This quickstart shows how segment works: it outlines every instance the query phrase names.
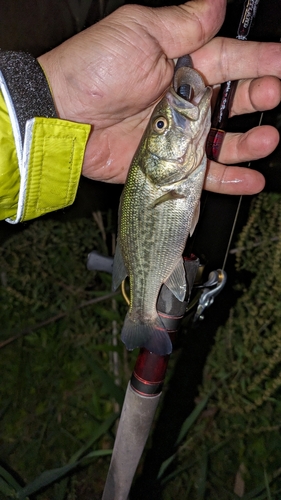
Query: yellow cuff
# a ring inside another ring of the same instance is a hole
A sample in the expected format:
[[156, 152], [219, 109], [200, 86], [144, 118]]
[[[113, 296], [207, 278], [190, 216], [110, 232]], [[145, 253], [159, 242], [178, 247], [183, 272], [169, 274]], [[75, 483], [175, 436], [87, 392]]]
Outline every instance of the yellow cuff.
[[17, 214], [7, 221], [11, 223], [26, 221], [72, 204], [75, 198], [82, 167], [84, 153], [90, 130], [90, 125], [75, 123], [53, 118], [36, 117], [26, 123], [26, 130], [22, 158], [20, 187]]
[[83, 162], [84, 152], [90, 129], [90, 125], [79, 124], [52, 118], [35, 118], [32, 133], [32, 140], [30, 148], [28, 167], [28, 176], [26, 188], [26, 198], [23, 212], [21, 220], [28, 220], [39, 216], [48, 212], [62, 208], [72, 204], [75, 198], [80, 177]]

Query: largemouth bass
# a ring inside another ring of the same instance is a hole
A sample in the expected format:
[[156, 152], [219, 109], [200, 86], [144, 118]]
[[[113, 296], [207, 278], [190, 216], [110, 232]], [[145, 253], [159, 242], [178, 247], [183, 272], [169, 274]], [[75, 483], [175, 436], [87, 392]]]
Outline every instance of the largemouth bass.
[[132, 162], [120, 201], [118, 237], [113, 269], [113, 290], [129, 275], [130, 283], [130, 306], [122, 329], [121, 338], [129, 350], [139, 347], [143, 347], [156, 354], [162, 355], [169, 354], [172, 349], [170, 338], [157, 312], [156, 305], [161, 286], [165, 284], [179, 300], [184, 301], [186, 293], [186, 280], [182, 257], [188, 235], [193, 232], [198, 219], [200, 199], [206, 168], [205, 142], [210, 126], [210, 103], [212, 91], [210, 87], [206, 87], [200, 75], [193, 68], [185, 67], [180, 69], [175, 73], [174, 84], [175, 89], [185, 85], [190, 86], [192, 94], [190, 100], [180, 97], [172, 87], [167, 92], [160, 102], [156, 105]]

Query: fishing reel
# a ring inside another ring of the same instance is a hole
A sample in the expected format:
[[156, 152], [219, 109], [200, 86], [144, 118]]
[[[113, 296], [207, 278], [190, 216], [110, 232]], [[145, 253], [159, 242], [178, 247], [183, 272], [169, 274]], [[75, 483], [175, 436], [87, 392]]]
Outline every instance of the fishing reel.
[[[189, 302], [186, 312], [187, 314], [195, 309], [195, 311], [193, 319], [193, 323], [204, 320], [204, 311], [208, 308], [213, 304], [216, 297], [221, 292], [225, 285], [227, 280], [227, 276], [225, 271], [221, 269], [216, 269], [218, 270], [211, 271], [206, 282], [199, 284], [196, 280], [193, 287], [193, 291], [195, 294], [194, 298]], [[199, 276], [203, 276], [202, 275], [201, 265], [198, 272]]]

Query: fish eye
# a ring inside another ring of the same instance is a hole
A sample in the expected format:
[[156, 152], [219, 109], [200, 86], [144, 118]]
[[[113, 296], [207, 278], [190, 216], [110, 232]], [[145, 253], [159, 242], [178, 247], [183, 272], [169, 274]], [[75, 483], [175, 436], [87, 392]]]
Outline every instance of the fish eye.
[[168, 120], [164, 117], [160, 116], [162, 117], [158, 117], [154, 120], [152, 128], [156, 133], [161, 134], [167, 129], [168, 125]]

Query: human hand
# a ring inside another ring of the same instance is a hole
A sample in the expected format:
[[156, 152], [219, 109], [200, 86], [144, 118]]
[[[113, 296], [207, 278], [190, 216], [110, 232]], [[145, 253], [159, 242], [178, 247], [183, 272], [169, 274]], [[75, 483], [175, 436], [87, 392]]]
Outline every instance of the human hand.
[[[124, 6], [97, 24], [72, 38], [38, 59], [49, 80], [59, 116], [65, 119], [92, 124], [92, 130], [85, 153], [83, 174], [96, 180], [121, 183], [125, 180], [130, 163], [155, 104], [170, 84], [174, 68], [173, 59], [187, 53], [191, 53], [195, 68], [203, 75], [207, 84], [213, 85], [227, 80], [244, 78], [237, 90], [231, 113], [236, 114], [247, 113], [257, 109], [265, 110], [276, 106], [281, 98], [281, 87], [278, 77], [281, 72], [281, 47], [277, 44], [246, 42], [219, 38], [211, 40], [223, 22], [226, 0], [197, 0], [175, 7], [153, 9], [134, 5]], [[264, 185], [263, 176], [255, 171], [238, 167], [226, 167], [226, 163], [230, 164], [259, 158], [267, 155], [274, 150], [280, 137], [274, 127], [264, 126], [244, 134], [226, 135], [220, 157], [221, 164], [209, 162], [205, 188], [213, 191], [236, 194], [254, 193], [260, 191]]]

